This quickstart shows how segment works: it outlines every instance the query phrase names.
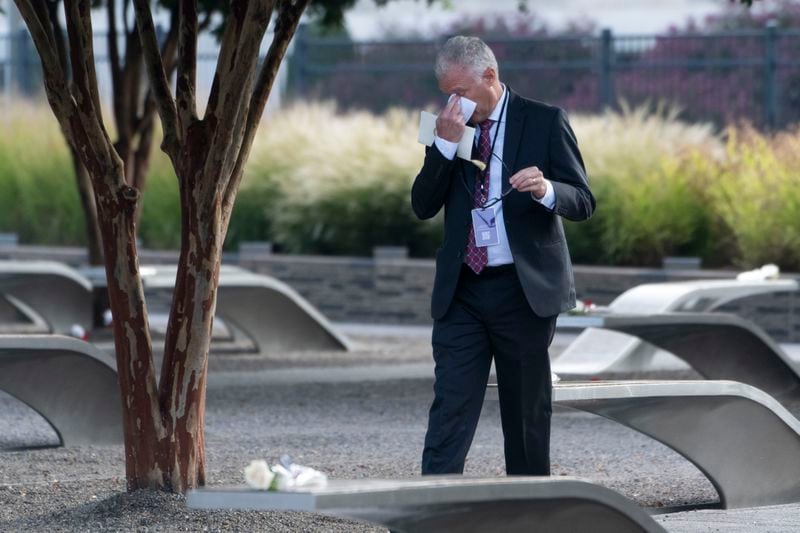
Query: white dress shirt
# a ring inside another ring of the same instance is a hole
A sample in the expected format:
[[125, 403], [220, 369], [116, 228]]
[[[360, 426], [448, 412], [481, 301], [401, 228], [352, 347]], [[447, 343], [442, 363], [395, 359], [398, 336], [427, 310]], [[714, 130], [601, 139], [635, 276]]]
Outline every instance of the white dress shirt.
[[[496, 198], [500, 198], [502, 194], [502, 175], [503, 165], [501, 161], [503, 153], [506, 124], [507, 106], [503, 110], [503, 103], [507, 96], [507, 90], [503, 85], [503, 92], [493, 111], [488, 118], [496, 122], [490, 129], [490, 142], [493, 143], [495, 156], [490, 156], [489, 173], [489, 201]], [[489, 266], [496, 266], [513, 263], [513, 258], [508, 241], [503, 214], [502, 201], [496, 203], [493, 207], [496, 211], [498, 243], [487, 247]], [[455, 157], [458, 144], [436, 136], [434, 140], [436, 146], [445, 158], [451, 160]], [[532, 199], [551, 209], [555, 206], [555, 192], [548, 179], [544, 179], [547, 189], [544, 196], [539, 200], [531, 194]], [[475, 134], [475, 143], [479, 143], [480, 127], [476, 127]]]

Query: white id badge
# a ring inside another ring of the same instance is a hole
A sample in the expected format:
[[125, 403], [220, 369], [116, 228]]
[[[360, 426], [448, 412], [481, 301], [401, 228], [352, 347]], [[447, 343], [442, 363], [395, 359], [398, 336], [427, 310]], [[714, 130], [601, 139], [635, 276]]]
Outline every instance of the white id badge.
[[494, 208], [490, 207], [488, 208], [476, 208], [471, 211], [474, 234], [477, 247], [485, 247], [498, 244], [499, 240], [496, 222], [496, 212]]

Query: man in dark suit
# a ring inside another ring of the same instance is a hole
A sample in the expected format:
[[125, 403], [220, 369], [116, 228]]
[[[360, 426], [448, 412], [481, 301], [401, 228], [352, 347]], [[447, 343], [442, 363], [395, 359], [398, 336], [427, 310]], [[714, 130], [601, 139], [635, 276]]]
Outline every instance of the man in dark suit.
[[[435, 364], [435, 397], [430, 410], [422, 462], [422, 474], [461, 473], [477, 425], [493, 356], [498, 383], [506, 467], [508, 475], [549, 475], [549, 448], [552, 386], [548, 349], [554, 333], [557, 315], [575, 306], [575, 292], [571, 264], [560, 216], [574, 221], [589, 219], [595, 207], [576, 139], [561, 109], [523, 98], [500, 82], [497, 62], [490, 48], [481, 39], [459, 36], [449, 39], [438, 54], [435, 71], [442, 93], [454, 95], [436, 120], [436, 137], [412, 186], [412, 208], [418, 217], [427, 220], [445, 208], [445, 236], [436, 258], [436, 272], [432, 300], [433, 333], [432, 341]], [[477, 104], [468, 122], [477, 128], [472, 155], [480, 164], [456, 157], [457, 144], [464, 134], [461, 98], [472, 100]]]

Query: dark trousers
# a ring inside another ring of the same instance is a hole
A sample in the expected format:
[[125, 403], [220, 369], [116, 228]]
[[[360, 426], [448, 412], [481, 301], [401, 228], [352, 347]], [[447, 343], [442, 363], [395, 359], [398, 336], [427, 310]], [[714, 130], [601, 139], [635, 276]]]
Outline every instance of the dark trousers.
[[479, 419], [493, 355], [497, 377], [507, 475], [550, 475], [549, 451], [552, 387], [548, 349], [555, 330], [556, 317], [538, 317], [531, 310], [512, 265], [486, 269], [478, 276], [464, 266], [454, 300], [445, 316], [435, 321], [432, 340], [435, 365], [435, 397], [431, 407], [422, 461], [422, 474], [462, 473], [466, 457]]

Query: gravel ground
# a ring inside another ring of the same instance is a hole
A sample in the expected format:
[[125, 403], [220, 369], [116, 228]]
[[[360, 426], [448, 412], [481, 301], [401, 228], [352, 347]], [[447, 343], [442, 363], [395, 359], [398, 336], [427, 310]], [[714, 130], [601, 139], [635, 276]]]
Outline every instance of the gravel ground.
[[[418, 476], [420, 456], [432, 391], [432, 378], [336, 383], [310, 383], [299, 385], [259, 384], [250, 379], [243, 386], [214, 386], [213, 373], [261, 370], [273, 367], [275, 362], [246, 357], [227, 356], [212, 359], [206, 416], [207, 477], [209, 486], [242, 483], [242, 468], [253, 458], [265, 458], [273, 463], [281, 453], [288, 453], [299, 463], [313, 466], [337, 478], [401, 478]], [[355, 522], [299, 513], [211, 512], [188, 510], [180, 496], [141, 491], [125, 494], [123, 454], [122, 447], [53, 448], [57, 436], [35, 412], [0, 392], [0, 531], [293, 531], [382, 531]], [[663, 445], [602, 418], [557, 407], [552, 421], [552, 474], [584, 477], [618, 491], [644, 507], [659, 508], [716, 502], [718, 496], [710, 483], [694, 466]], [[427, 338], [357, 338], [357, 350], [345, 356], [315, 353], [315, 361], [338, 366], [368, 361], [378, 364], [430, 361]], [[498, 403], [487, 399], [466, 467], [466, 475], [494, 476], [503, 475], [503, 452]], [[281, 360], [280, 366], [300, 356], [294, 354]], [[33, 449], [18, 449], [24, 446], [40, 446]]]

